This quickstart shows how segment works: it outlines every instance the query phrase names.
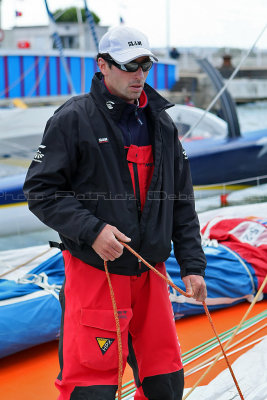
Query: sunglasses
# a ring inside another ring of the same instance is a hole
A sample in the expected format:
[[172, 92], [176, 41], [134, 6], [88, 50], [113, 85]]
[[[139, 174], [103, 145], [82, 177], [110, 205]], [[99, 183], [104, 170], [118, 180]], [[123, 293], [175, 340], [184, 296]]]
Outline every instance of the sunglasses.
[[153, 61], [149, 60], [141, 62], [132, 61], [128, 63], [124, 64], [120, 64], [116, 62], [111, 58], [105, 58], [105, 60], [110, 62], [113, 65], [119, 69], [128, 72], [136, 72], [141, 66], [142, 71], [145, 72], [149, 71], [152, 67], [153, 65]]

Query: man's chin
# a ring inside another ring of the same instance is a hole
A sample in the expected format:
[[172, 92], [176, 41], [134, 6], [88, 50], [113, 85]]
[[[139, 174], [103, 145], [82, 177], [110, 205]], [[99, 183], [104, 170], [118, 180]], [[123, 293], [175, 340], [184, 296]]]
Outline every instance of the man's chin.
[[132, 99], [137, 99], [141, 96], [142, 90], [138, 90], [140, 91], [131, 91], [130, 96]]

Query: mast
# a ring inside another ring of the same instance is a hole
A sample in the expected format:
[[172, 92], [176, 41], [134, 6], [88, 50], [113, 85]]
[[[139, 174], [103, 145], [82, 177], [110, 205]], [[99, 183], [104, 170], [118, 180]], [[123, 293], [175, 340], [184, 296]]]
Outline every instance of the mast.
[[69, 85], [71, 89], [71, 94], [76, 94], [68, 66], [64, 55], [62, 42], [57, 30], [55, 19], [48, 6], [47, 0], [44, 0], [49, 19], [49, 22], [50, 28], [53, 31], [52, 36], [55, 42], [55, 44], [59, 52], [62, 65], [66, 74], [67, 80]]
[[170, 0], [166, 0], [166, 42], [167, 52], [169, 55], [170, 47]]
[[0, 31], [2, 27], [1, 22], [2, 12], [1, 14], [2, 0], [0, 0]]
[[87, 2], [88, 1], [84, 0], [84, 4], [85, 10], [86, 19], [88, 23], [91, 30], [95, 45], [97, 52], [98, 50], [98, 39], [95, 27], [95, 25], [93, 17], [88, 7]]

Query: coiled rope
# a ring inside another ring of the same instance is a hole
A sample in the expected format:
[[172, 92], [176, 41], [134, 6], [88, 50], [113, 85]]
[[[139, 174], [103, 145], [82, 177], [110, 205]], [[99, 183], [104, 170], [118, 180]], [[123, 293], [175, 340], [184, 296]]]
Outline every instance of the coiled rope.
[[[104, 266], [109, 286], [112, 303], [116, 326], [118, 346], [118, 400], [121, 400], [122, 386], [123, 365], [122, 346], [120, 325], [119, 321], [118, 314], [115, 297], [108, 270], [107, 261], [104, 261]], [[229, 361], [227, 357], [221, 342], [214, 325], [206, 304], [203, 300], [202, 304], [211, 326], [217, 339], [224, 357], [233, 379], [241, 400], [244, 400], [244, 398], [235, 376]], [[140, 260], [149, 268], [163, 279], [172, 287], [177, 291], [183, 295], [187, 297], [193, 297], [185, 292], [174, 284], [171, 280], [167, 278], [145, 260], [134, 250], [127, 244], [120, 241], [121, 244], [126, 248]]]

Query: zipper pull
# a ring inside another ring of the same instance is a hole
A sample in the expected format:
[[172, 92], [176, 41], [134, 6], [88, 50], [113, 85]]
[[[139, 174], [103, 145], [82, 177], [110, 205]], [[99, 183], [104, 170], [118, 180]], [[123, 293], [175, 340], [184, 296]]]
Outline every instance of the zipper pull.
[[141, 125], [142, 127], [143, 123], [140, 118], [138, 114], [138, 110], [137, 112], [138, 108], [138, 105], [135, 110], [135, 116], [140, 126]]
[[137, 276], [140, 277], [141, 275], [141, 267], [142, 269], [141, 263], [141, 259], [138, 258], [138, 269]]

